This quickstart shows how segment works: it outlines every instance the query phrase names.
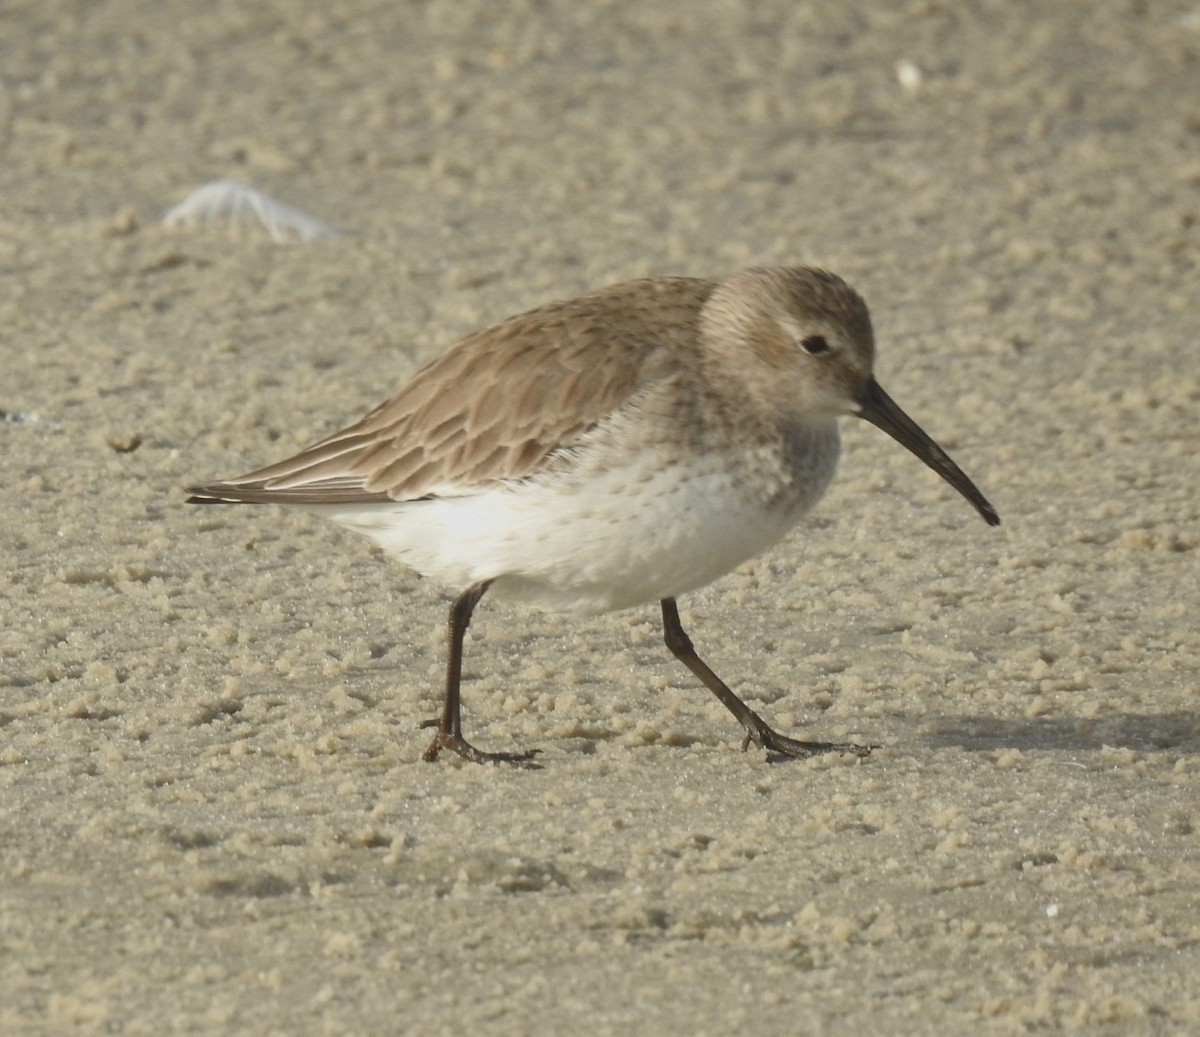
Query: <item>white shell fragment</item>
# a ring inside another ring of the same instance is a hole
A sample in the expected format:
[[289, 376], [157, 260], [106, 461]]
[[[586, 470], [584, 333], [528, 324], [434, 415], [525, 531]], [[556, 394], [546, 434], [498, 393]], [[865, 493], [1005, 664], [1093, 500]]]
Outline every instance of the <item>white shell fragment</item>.
[[199, 227], [210, 228], [225, 224], [234, 227], [262, 227], [280, 244], [294, 239], [305, 242], [338, 235], [337, 229], [287, 204], [254, 189], [230, 180], [218, 180], [206, 184], [192, 192], [184, 201], [167, 212], [162, 222], [169, 227]]
[[901, 88], [909, 93], [916, 93], [924, 84], [924, 74], [921, 68], [914, 62], [906, 58], [897, 62], [895, 66], [896, 77]]

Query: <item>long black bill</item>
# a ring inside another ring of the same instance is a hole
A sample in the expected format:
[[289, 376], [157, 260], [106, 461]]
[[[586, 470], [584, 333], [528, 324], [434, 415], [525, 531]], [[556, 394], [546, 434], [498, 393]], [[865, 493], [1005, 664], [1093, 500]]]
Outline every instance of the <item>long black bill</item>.
[[945, 480], [970, 502], [989, 525], [996, 526], [1001, 521], [995, 510], [966, 475], [942, 449], [887, 395], [874, 378], [869, 378], [856, 398], [859, 408], [858, 415], [880, 428], [915, 455]]

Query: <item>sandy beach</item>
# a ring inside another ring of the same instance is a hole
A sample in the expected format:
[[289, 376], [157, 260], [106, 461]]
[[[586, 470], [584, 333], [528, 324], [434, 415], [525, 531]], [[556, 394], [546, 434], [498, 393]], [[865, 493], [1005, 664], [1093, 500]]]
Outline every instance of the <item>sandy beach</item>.
[[[487, 1034], [1190, 1034], [1200, 1029], [1200, 375], [1200, 8], [1194, 4], [674, 2], [220, 3], [17, 0], [0, 9], [0, 473], [0, 1032], [7, 1034]], [[483, 602], [468, 636], [465, 723], [481, 747], [541, 749], [538, 772], [420, 759], [441, 694], [448, 589], [418, 578], [351, 533], [279, 508], [189, 508], [183, 487], [279, 459], [362, 415], [462, 335], [538, 304], [647, 274], [717, 277], [758, 265], [822, 265], [846, 277], [872, 306], [880, 383], [965, 468], [1002, 515], [998, 530], [879, 430], [848, 419], [834, 488], [781, 546], [679, 603], [704, 659], [778, 728], [804, 737], [880, 744], [873, 755], [774, 764], [741, 749], [738, 725], [665, 649], [656, 606], [587, 620]], [[262, 226], [164, 226], [164, 213], [219, 178], [250, 186], [338, 229], [337, 236], [277, 242]]]

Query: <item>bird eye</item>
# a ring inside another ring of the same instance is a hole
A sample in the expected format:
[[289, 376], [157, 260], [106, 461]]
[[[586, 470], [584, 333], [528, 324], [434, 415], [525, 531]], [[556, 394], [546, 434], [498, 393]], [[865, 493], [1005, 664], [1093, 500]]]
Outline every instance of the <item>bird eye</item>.
[[826, 337], [819, 335], [812, 335], [801, 340], [801, 346], [811, 355], [819, 355], [827, 353], [831, 350]]

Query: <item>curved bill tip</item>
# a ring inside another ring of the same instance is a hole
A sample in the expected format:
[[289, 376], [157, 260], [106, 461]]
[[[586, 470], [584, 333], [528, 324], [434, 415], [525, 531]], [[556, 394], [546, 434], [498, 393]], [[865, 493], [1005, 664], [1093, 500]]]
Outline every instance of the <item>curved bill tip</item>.
[[864, 384], [855, 401], [858, 405], [858, 415], [881, 429], [920, 459], [968, 500], [987, 523], [992, 526], [999, 525], [1000, 520], [996, 511], [968, 477], [935, 441], [930, 437], [887, 395], [874, 378], [869, 378]]

